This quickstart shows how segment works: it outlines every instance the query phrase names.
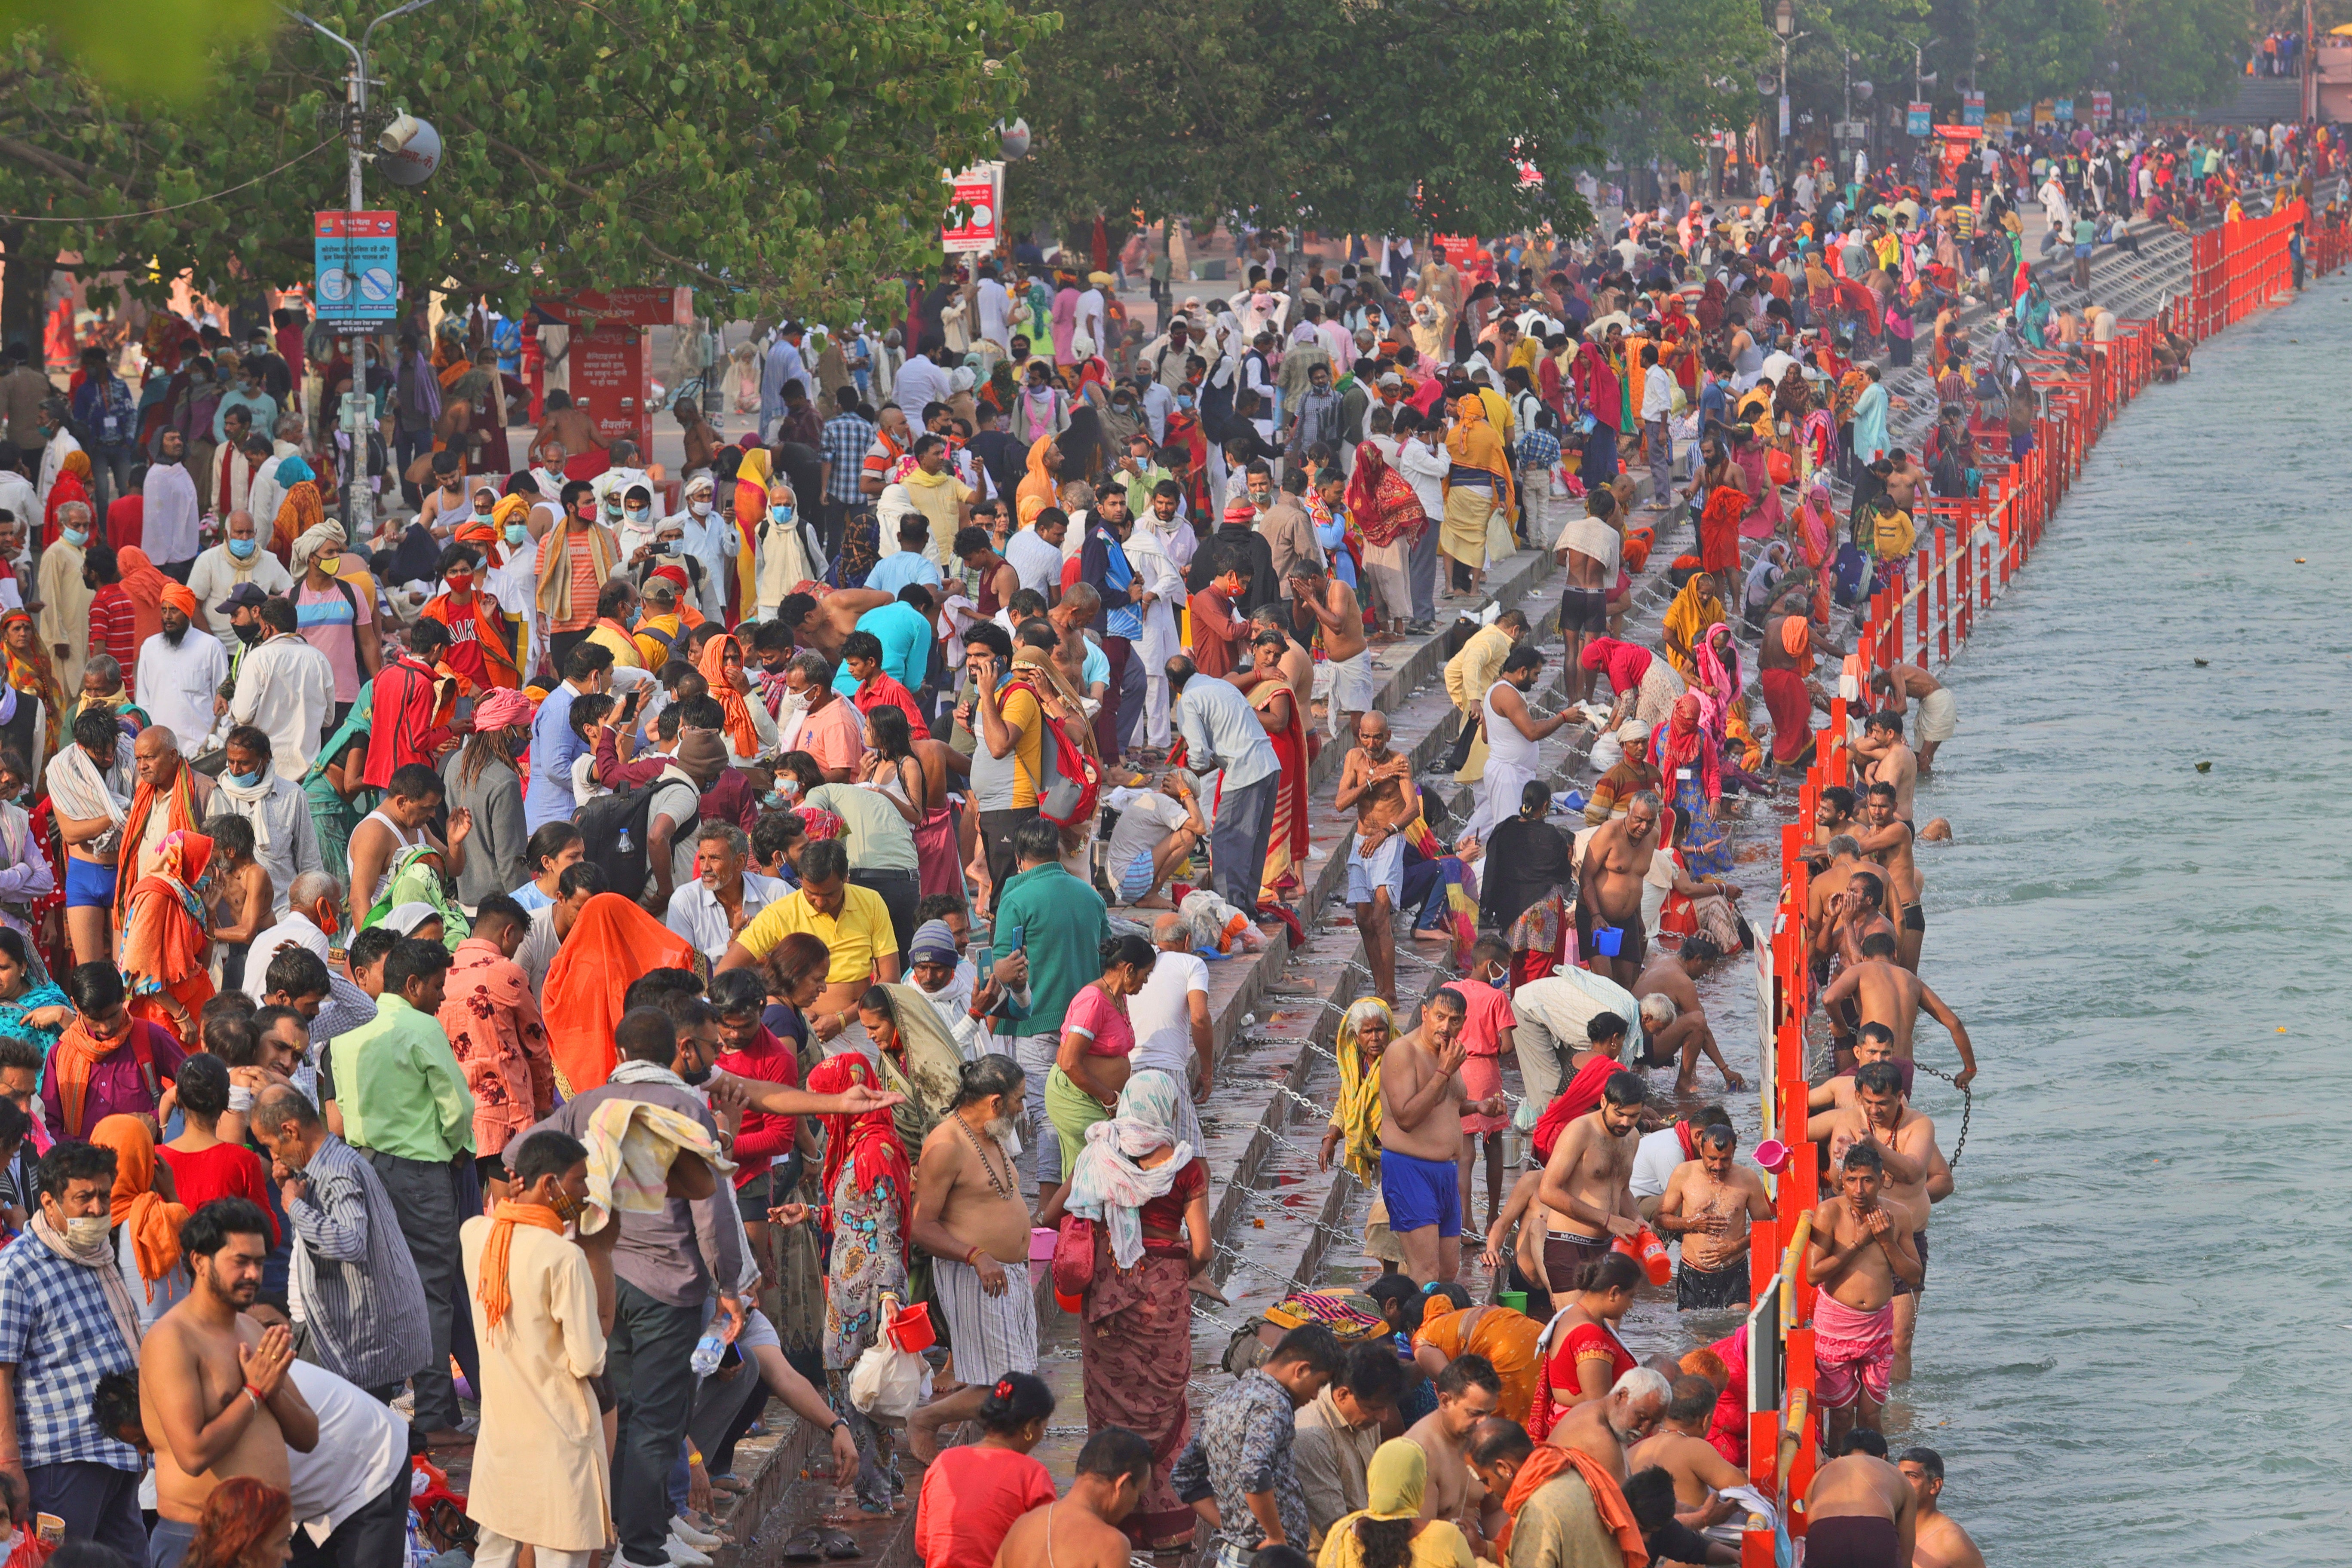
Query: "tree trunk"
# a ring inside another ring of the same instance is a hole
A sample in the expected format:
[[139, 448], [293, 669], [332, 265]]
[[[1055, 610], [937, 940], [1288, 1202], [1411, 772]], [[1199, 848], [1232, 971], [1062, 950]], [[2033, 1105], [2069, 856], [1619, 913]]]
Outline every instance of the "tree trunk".
[[28, 242], [32, 230], [29, 225], [0, 226], [0, 248], [5, 248], [5, 266], [0, 268], [0, 344], [25, 343], [31, 352], [33, 364], [42, 363], [47, 290], [56, 252]]

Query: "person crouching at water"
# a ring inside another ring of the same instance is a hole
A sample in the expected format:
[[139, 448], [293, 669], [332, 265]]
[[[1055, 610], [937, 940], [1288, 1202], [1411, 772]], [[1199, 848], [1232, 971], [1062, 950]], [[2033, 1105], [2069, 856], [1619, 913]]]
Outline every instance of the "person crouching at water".
[[1923, 1272], [1911, 1240], [1908, 1215], [1897, 1215], [1880, 1203], [1885, 1165], [1874, 1143], [1857, 1143], [1846, 1155], [1840, 1174], [1841, 1193], [1815, 1209], [1806, 1268], [1808, 1281], [1820, 1289], [1815, 1312], [1818, 1398], [1829, 1413], [1829, 1442], [1841, 1451], [1844, 1435], [1857, 1424], [1875, 1433], [1889, 1387], [1893, 1356], [1893, 1301], [1897, 1279], [1917, 1286]]
[[1886, 1443], [1875, 1430], [1861, 1429], [1832, 1440], [1838, 1456], [1816, 1473], [1806, 1497], [1808, 1568], [1916, 1568], [1916, 1494], [1899, 1470], [1886, 1461]]

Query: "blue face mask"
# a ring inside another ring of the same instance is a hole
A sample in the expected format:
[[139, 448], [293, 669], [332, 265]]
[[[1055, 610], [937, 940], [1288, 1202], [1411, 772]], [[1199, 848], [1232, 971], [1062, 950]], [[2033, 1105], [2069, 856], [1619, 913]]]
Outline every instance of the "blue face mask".
[[790, 505], [776, 505], [770, 508], [772, 520], [778, 524], [789, 524], [793, 520], [794, 509]]
[[638, 607], [632, 607], [625, 617], [625, 624], [633, 629], [640, 621], [642, 615], [642, 609]]
[[264, 771], [257, 770], [250, 773], [239, 773], [232, 772], [225, 772], [224, 777], [230, 783], [241, 788], [254, 788], [259, 785], [264, 776]]
[[78, 548], [85, 544], [89, 536], [87, 531], [78, 531], [65, 528], [62, 531], [62, 536], [66, 542]]
[[627, 509], [625, 514], [629, 521], [641, 524], [650, 517], [650, 509], [632, 507]]
[[519, 547], [527, 543], [529, 540], [529, 533], [527, 526], [522, 524], [509, 524], [505, 527], [505, 537], [509, 545]]
[[230, 555], [239, 561], [250, 559], [257, 553], [258, 546], [257, 539], [232, 539], [227, 542], [227, 549]]
[[492, 513], [488, 509], [476, 508], [472, 513], [473, 521], [487, 523], [492, 521]]

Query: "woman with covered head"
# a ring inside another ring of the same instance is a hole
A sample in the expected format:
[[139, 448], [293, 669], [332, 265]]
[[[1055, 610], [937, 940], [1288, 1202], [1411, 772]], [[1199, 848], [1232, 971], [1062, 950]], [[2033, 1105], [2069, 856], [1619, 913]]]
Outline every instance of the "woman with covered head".
[[1630, 720], [1647, 729], [1668, 716], [1673, 704], [1687, 689], [1685, 680], [1667, 662], [1639, 645], [1618, 638], [1601, 637], [1588, 643], [1580, 661], [1587, 671], [1606, 673], [1613, 697], [1610, 727], [1621, 727]]
[[1439, 547], [1454, 564], [1452, 584], [1455, 590], [1483, 591], [1488, 550], [1489, 519], [1497, 508], [1508, 515], [1515, 504], [1514, 481], [1505, 444], [1487, 418], [1484, 401], [1473, 393], [1454, 403], [1455, 424], [1444, 439], [1452, 465], [1444, 484], [1444, 517]]
[[1139, 1509], [1147, 1551], [1192, 1540], [1193, 1516], [1170, 1486], [1169, 1470], [1189, 1437], [1192, 1281], [1204, 1274], [1212, 1259], [1208, 1173], [1200, 1152], [1177, 1133], [1185, 1090], [1168, 1072], [1144, 1068], [1129, 1079], [1113, 1116], [1088, 1128], [1063, 1202], [1069, 1213], [1094, 1221], [1101, 1229], [1093, 1278], [1081, 1313], [1083, 1384], [1089, 1427], [1118, 1426], [1139, 1433], [1152, 1446], [1152, 1474]]
[[1318, 1168], [1328, 1169], [1336, 1154], [1344, 1168], [1372, 1194], [1372, 1206], [1365, 1226], [1364, 1247], [1368, 1256], [1385, 1263], [1402, 1264], [1404, 1257], [1401, 1244], [1393, 1237], [1380, 1193], [1381, 1067], [1385, 1049], [1397, 1035], [1394, 1016], [1386, 1002], [1368, 995], [1352, 1003], [1343, 1016], [1334, 1040], [1340, 1078], [1339, 1100], [1318, 1151]]

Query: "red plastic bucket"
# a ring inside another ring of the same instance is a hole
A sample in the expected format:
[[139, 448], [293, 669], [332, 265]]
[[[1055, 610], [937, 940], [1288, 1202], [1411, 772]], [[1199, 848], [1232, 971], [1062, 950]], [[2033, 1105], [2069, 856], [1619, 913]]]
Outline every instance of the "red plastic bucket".
[[919, 1302], [898, 1310], [892, 1317], [887, 1331], [889, 1340], [901, 1352], [919, 1353], [936, 1342], [936, 1332], [929, 1313], [928, 1304]]

